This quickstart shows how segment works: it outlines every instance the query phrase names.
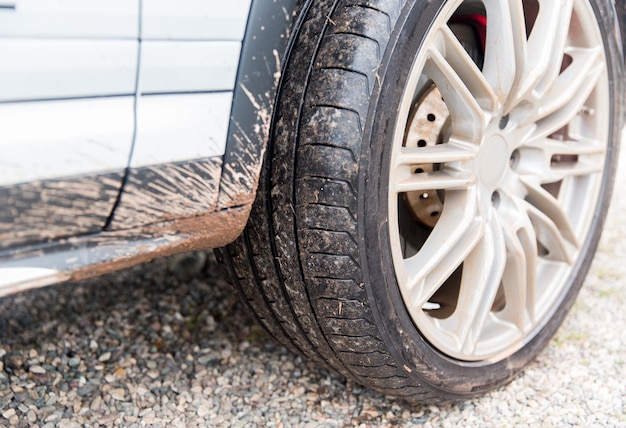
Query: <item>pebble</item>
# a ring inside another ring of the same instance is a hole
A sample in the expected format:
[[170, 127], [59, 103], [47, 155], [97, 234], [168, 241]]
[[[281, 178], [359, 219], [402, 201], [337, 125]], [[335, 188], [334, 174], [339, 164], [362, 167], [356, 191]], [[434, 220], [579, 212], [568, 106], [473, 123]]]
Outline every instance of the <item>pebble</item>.
[[110, 394], [113, 399], [120, 401], [124, 401], [125, 399], [126, 394], [124, 389], [122, 388], [118, 388], [110, 391]]
[[160, 376], [160, 372], [157, 370], [151, 370], [147, 372], [147, 376], [151, 379], [155, 380], [159, 378]]
[[203, 405], [199, 406], [199, 407], [197, 411], [197, 415], [202, 418], [206, 417], [210, 413], [210, 409], [207, 407]]
[[102, 362], [106, 362], [106, 361], [110, 360], [112, 354], [110, 353], [112, 352], [105, 352], [99, 356], [98, 361]]
[[16, 413], [15, 409], [11, 408], [2, 413], [2, 415], [5, 419], [9, 419], [13, 417]]
[[32, 373], [39, 374], [45, 374], [46, 372], [46, 370], [41, 366], [37, 365], [34, 365], [29, 367], [29, 371]]
[[92, 411], [96, 411], [99, 410], [102, 404], [102, 399], [101, 397], [96, 395], [89, 407]]
[[81, 425], [77, 422], [72, 421], [65, 419], [64, 419], [60, 421], [59, 422], [57, 426], [59, 428], [81, 428]]
[[97, 387], [95, 385], [90, 383], [78, 388], [77, 392], [77, 396], [78, 395], [82, 397], [86, 396], [90, 396], [94, 391]]

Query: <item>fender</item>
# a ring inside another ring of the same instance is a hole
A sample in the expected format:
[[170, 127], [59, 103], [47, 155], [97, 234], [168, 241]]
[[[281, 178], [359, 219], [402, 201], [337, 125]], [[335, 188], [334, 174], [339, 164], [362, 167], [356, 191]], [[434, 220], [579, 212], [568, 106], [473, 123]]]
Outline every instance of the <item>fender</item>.
[[225, 208], [251, 204], [255, 198], [263, 157], [268, 141], [277, 90], [286, 56], [290, 47], [289, 42], [293, 27], [297, 9], [301, 7], [302, 0], [279, 0], [275, 1], [253, 0], [246, 33], [243, 43], [232, 109], [222, 175], [219, 193], [218, 206]]

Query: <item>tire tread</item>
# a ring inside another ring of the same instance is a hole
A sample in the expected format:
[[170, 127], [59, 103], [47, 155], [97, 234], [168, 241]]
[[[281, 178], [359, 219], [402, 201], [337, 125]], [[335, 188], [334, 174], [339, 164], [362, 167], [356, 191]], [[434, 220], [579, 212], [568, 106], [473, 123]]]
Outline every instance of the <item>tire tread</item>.
[[[387, 351], [371, 311], [361, 272], [357, 221], [358, 169], [363, 128], [368, 108], [368, 101], [377, 79], [376, 71], [393, 23], [397, 19], [404, 4], [403, 0], [320, 0], [309, 8], [287, 66], [289, 79], [284, 79], [277, 108], [278, 114], [273, 133], [274, 146], [269, 148], [266, 162], [253, 212], [243, 237], [227, 248], [225, 260], [233, 274], [237, 288], [266, 329], [286, 347], [328, 366], [354, 381], [409, 401], [433, 402], [438, 400], [431, 392], [415, 384]], [[348, 58], [338, 59], [337, 52], [347, 46]], [[338, 127], [329, 126], [338, 119], [346, 126]]]

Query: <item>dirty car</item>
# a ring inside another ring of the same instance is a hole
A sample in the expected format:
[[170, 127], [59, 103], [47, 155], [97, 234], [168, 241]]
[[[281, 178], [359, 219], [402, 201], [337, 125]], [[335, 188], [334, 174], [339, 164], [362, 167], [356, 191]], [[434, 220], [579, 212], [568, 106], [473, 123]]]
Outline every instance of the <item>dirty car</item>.
[[214, 248], [230, 272], [234, 286], [261, 324], [284, 346], [370, 388], [414, 403], [465, 399], [501, 386], [522, 370], [550, 340], [573, 304], [594, 256], [610, 199], [624, 117], [623, 0], [232, 0], [228, 2], [143, 0], [69, 0], [58, 4], [40, 0], [7, 0], [0, 3], [0, 296], [42, 286], [96, 276], [165, 255]]

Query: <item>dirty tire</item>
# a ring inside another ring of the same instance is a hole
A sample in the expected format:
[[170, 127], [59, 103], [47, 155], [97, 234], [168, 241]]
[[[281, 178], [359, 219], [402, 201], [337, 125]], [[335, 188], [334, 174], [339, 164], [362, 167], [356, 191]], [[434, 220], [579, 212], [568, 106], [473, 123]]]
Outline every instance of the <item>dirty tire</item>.
[[[391, 236], [389, 224], [399, 219], [390, 218], [389, 193], [396, 184], [391, 173], [397, 122], [410, 120], [399, 112], [415, 58], [422, 58], [429, 32], [444, 13], [478, 14], [482, 9], [480, 2], [389, 0], [316, 0], [305, 2], [281, 80], [268, 148], [257, 195], [247, 229], [236, 242], [221, 250], [221, 257], [230, 269], [236, 288], [264, 327], [285, 347], [377, 391], [412, 402], [436, 402], [468, 398], [500, 386], [520, 371], [549, 341], [570, 308], [592, 260], [610, 196], [621, 118], [622, 68], [609, 1], [589, 1], [598, 20], [606, 66], [609, 99], [605, 99], [610, 116], [606, 131], [606, 151], [596, 201], [590, 201], [592, 220], [560, 293], [552, 299], [551, 308], [519, 339], [502, 349], [487, 348], [488, 357], [482, 358], [480, 352], [464, 354], [428, 338], [437, 333], [414, 315], [398, 281], [397, 239]], [[476, 48], [463, 43], [472, 60], [482, 67], [482, 57], [471, 50]], [[428, 235], [438, 227], [411, 220]], [[442, 160], [431, 168], [432, 173], [445, 173], [447, 165]], [[455, 110], [451, 108], [450, 130], [440, 135], [454, 135]], [[469, 169], [480, 176], [475, 160], [464, 160]], [[427, 85], [422, 82], [412, 97], [418, 100]], [[447, 199], [442, 196], [444, 210], [439, 221], [443, 221]], [[515, 114], [505, 115], [515, 126]]]

